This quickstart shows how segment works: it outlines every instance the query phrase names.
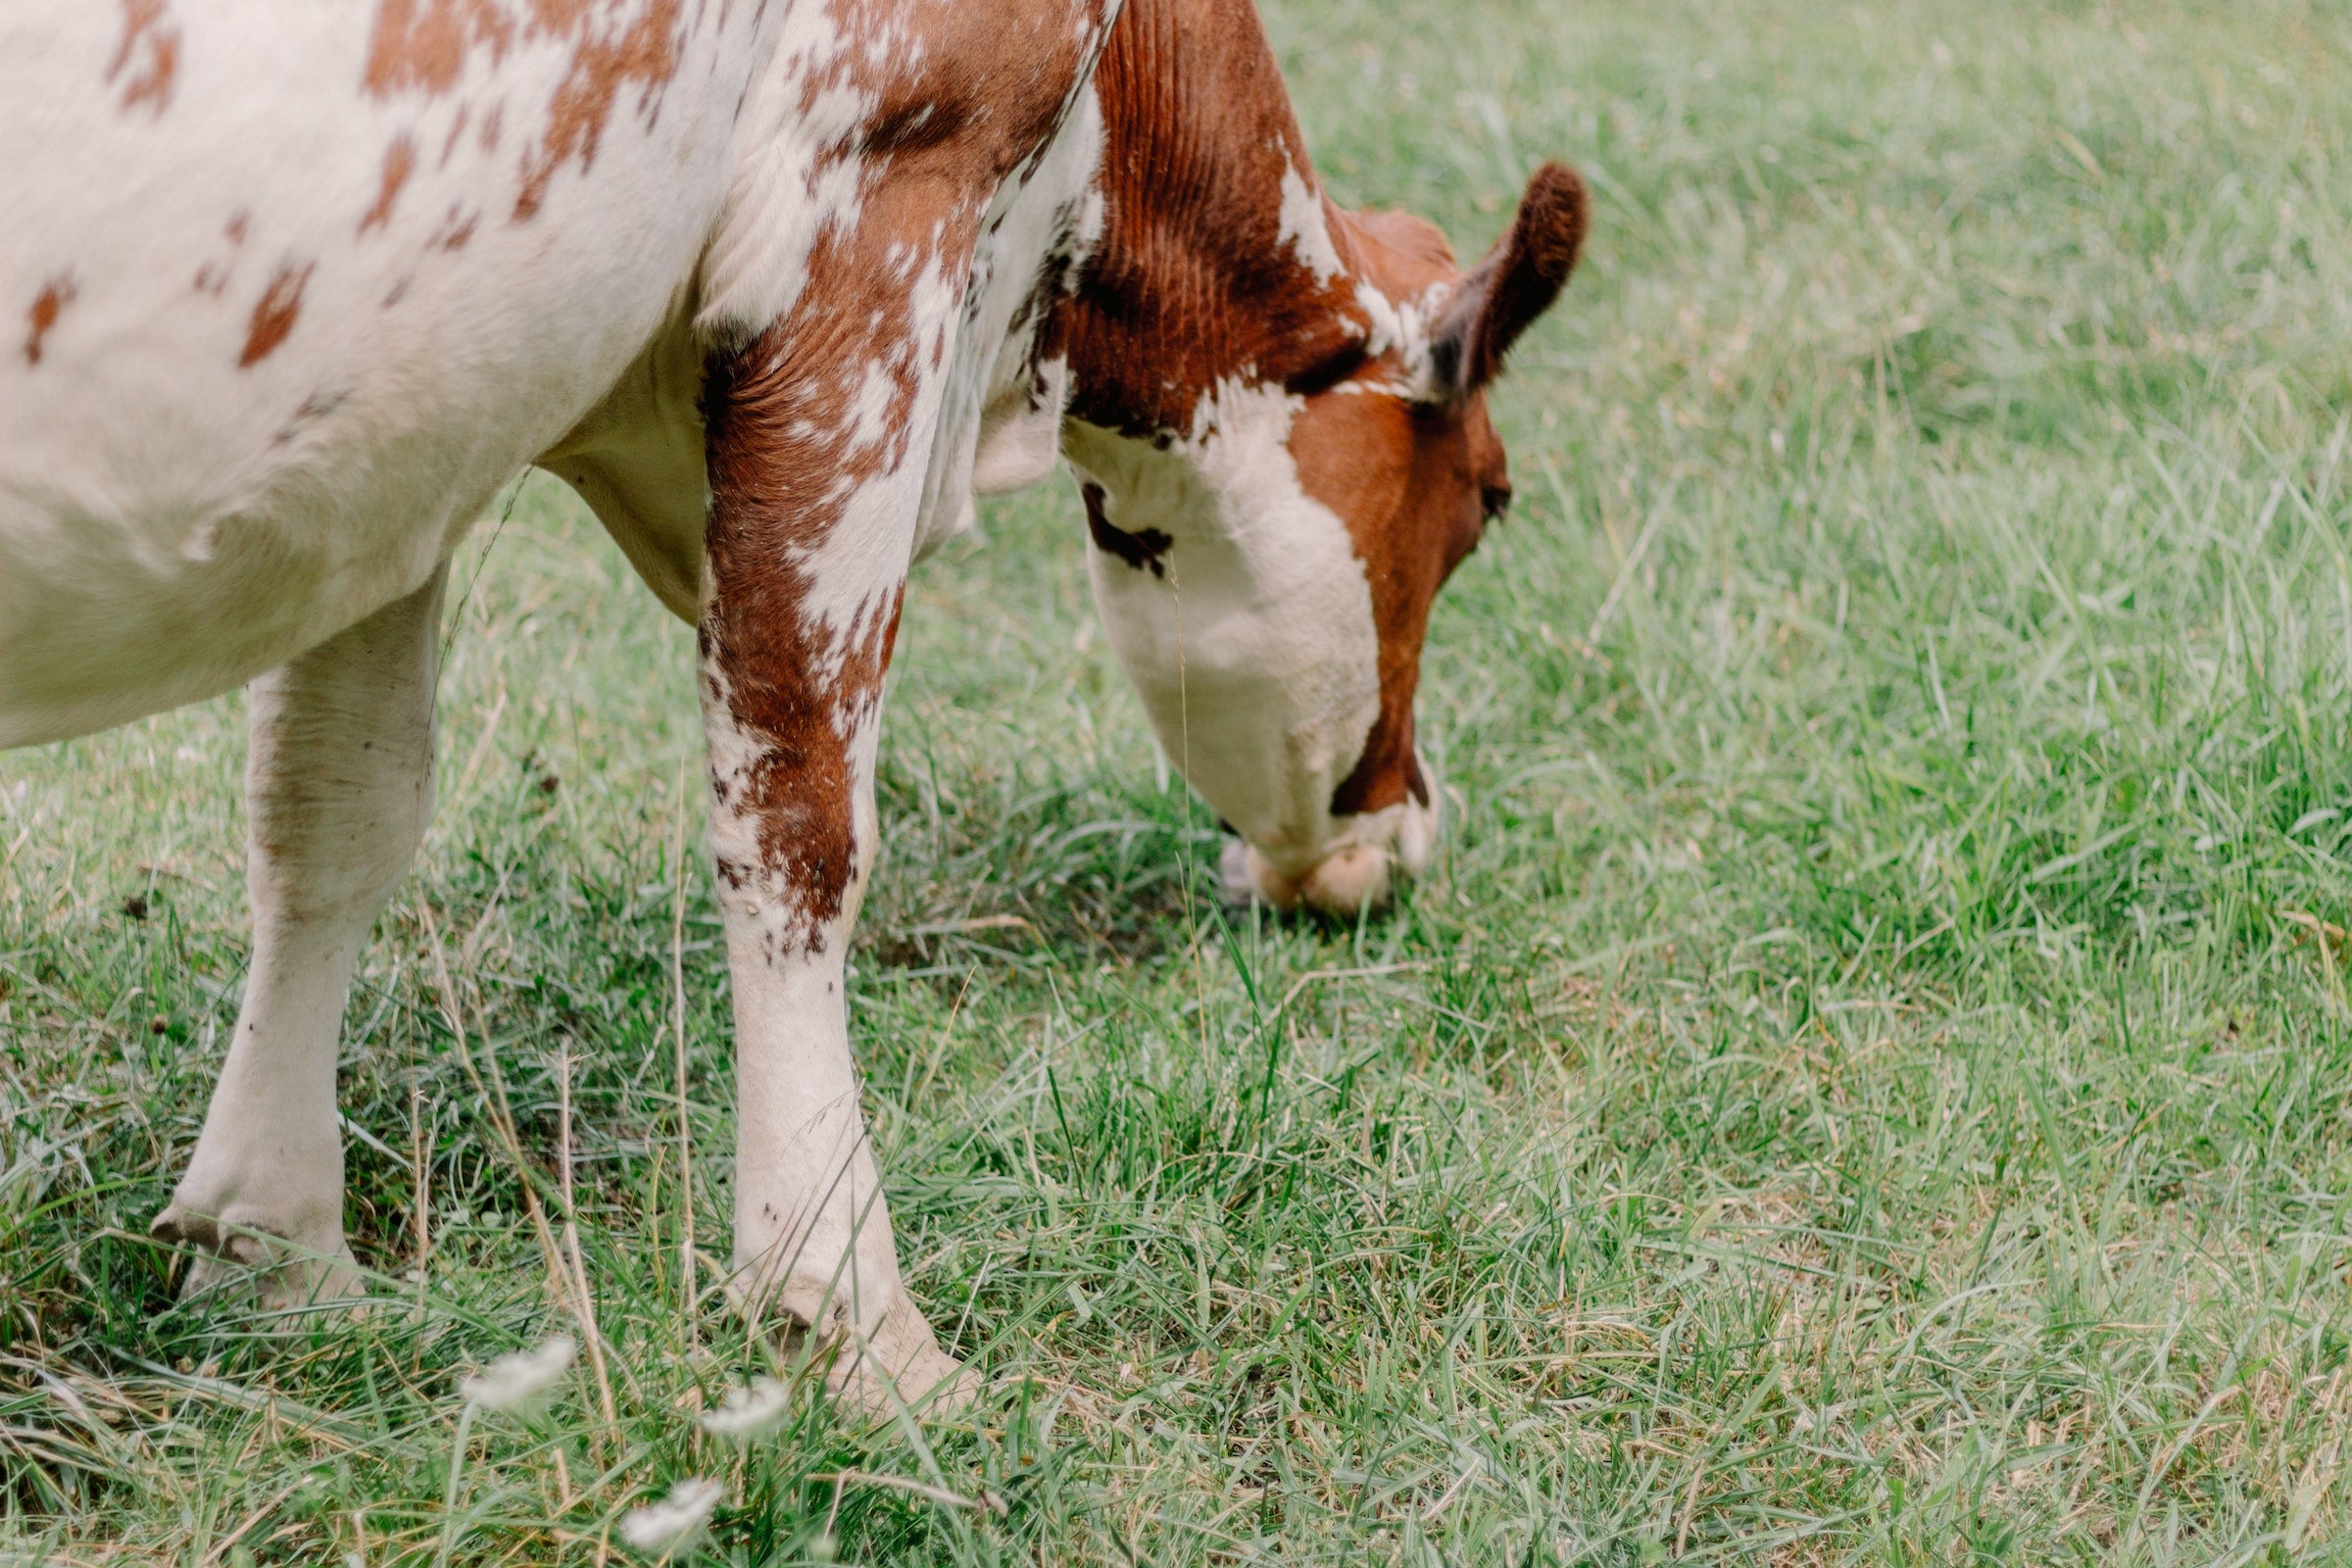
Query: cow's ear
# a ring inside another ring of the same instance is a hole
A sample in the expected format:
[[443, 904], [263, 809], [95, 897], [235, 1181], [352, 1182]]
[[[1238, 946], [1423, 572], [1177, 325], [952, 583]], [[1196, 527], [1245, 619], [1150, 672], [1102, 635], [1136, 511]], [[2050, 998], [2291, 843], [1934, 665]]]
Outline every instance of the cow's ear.
[[1590, 202], [1584, 180], [1570, 166], [1555, 162], [1544, 165], [1531, 179], [1508, 231], [1482, 262], [1463, 277], [1442, 310], [1432, 334], [1432, 368], [1439, 398], [1462, 398], [1483, 388], [1500, 372], [1506, 355], [1523, 331], [1556, 300], [1577, 261], [1587, 229]]

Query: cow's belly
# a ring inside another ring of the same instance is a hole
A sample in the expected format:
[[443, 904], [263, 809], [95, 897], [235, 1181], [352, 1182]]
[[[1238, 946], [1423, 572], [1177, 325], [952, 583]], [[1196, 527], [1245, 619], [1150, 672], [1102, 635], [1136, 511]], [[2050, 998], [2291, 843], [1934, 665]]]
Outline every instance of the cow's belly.
[[665, 46], [626, 52], [631, 18], [605, 12], [541, 37], [519, 19], [503, 38], [398, 38], [394, 8], [200, 4], [118, 8], [41, 0], [0, 20], [0, 747], [76, 734], [229, 689], [421, 584], [507, 478], [574, 424], [639, 353], [681, 296], [723, 196], [729, 130], [747, 40], [698, 35], [654, 0], [634, 20], [662, 22]]

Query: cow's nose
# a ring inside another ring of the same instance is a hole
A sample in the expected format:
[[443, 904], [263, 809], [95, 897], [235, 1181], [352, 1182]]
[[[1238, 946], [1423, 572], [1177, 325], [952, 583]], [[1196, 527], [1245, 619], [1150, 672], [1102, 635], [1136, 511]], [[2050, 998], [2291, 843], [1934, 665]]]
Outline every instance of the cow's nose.
[[1432, 858], [1439, 822], [1435, 776], [1423, 762], [1423, 774], [1430, 781], [1431, 797], [1427, 805], [1414, 801], [1350, 819], [1321, 857], [1299, 872], [1285, 871], [1245, 840], [1228, 841], [1219, 866], [1227, 895], [1238, 903], [1258, 899], [1286, 912], [1303, 906], [1327, 916], [1346, 919], [1387, 905], [1400, 879], [1422, 874]]

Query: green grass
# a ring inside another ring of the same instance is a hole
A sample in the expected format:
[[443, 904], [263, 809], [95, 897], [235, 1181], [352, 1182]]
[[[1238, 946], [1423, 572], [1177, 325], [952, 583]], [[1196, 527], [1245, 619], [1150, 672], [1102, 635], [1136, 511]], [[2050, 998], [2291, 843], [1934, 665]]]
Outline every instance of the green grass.
[[[179, 1309], [144, 1231], [192, 1142], [243, 972], [234, 700], [0, 761], [0, 1559], [91, 1563], [597, 1563], [622, 1512], [696, 1473], [727, 1487], [703, 1562], [911, 1564], [2251, 1563], [2352, 1561], [2352, 14], [2333, 0], [2154, 5], [1283, 0], [1271, 21], [1325, 171], [1345, 198], [1410, 205], [1482, 243], [1537, 158], [1573, 157], [1598, 192], [1590, 260], [1497, 402], [1522, 503], [1460, 574], [1437, 616], [1421, 716], [1454, 808], [1442, 862], [1394, 916], [1350, 931], [1221, 915], [1207, 899], [1214, 820], [1167, 780], [1090, 618], [1075, 507], [1059, 485], [1001, 507], [915, 581], [884, 755], [887, 854], [857, 954], [855, 1026], [911, 1283], [945, 1336], [999, 1381], [967, 1421], [863, 1436], [805, 1398], [782, 1434], [743, 1451], [699, 1434], [687, 1412], [766, 1364], [723, 1311], [681, 1304], [671, 963], [683, 967], [698, 1236], [724, 1238], [728, 1032], [714, 918], [699, 858], [689, 647], [571, 502], [541, 483], [464, 558], [435, 832], [370, 948], [344, 1048], [355, 1242], [386, 1300], [363, 1321], [253, 1323]], [[452, 1050], [453, 1017], [502, 1065], [535, 1181], [552, 1193], [567, 1057], [579, 1226], [614, 1416], [584, 1362], [544, 1418], [478, 1420], [447, 1512], [463, 1371], [571, 1324], [519, 1209], [522, 1180]], [[414, 1244], [419, 1163], [430, 1191], [430, 1256]]]

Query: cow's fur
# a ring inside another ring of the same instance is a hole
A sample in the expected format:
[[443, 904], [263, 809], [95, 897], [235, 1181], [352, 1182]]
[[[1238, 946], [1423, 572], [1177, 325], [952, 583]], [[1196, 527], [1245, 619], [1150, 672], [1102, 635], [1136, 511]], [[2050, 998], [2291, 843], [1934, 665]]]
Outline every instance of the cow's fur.
[[664, 605], [698, 625], [717, 879], [734, 985], [739, 1087], [735, 1295], [837, 1346], [835, 1381], [869, 1399], [923, 1394], [953, 1373], [900, 1280], [847, 1038], [843, 959], [877, 848], [872, 780], [882, 688], [910, 561], [970, 517], [971, 493], [1034, 481], [1064, 452], [1081, 473], [1100, 603], [1168, 750], [1247, 841], [1236, 873], [1272, 900], [1352, 910], [1428, 858], [1436, 799], [1411, 743], [1412, 689], [1431, 598], [1508, 489], [1478, 393], [1520, 328], [1557, 293], [1582, 232], [1582, 190], [1563, 170], [1541, 178], [1507, 245], [1465, 280], [1427, 226], [1324, 201], [1246, 0], [378, 0], [372, 9], [35, 0], [0, 22], [0, 309], [21, 300], [22, 342], [0, 361], [0, 746], [71, 736], [249, 682], [253, 964], [220, 1090], [159, 1234], [193, 1248], [192, 1289], [257, 1264], [266, 1297], [296, 1301], [348, 1287], [333, 1088], [336, 1033], [361, 942], [416, 845], [429, 808], [435, 630], [450, 553], [501, 483], [534, 461], [577, 489]]

